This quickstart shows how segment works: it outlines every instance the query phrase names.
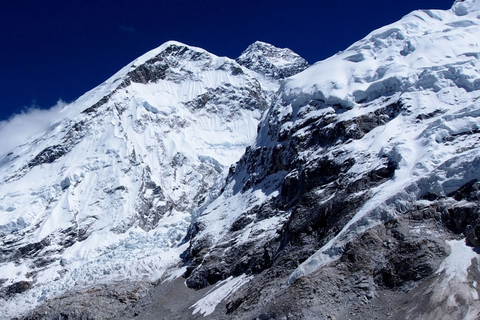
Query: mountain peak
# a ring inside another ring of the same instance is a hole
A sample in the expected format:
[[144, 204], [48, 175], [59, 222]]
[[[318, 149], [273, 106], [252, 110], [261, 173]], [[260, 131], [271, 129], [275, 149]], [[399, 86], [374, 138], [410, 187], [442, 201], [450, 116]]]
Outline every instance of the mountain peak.
[[[37, 299], [44, 291], [43, 300], [57, 296], [77, 285], [86, 287], [99, 282], [125, 278], [124, 268], [117, 266], [117, 257], [143, 280], [143, 270], [158, 266], [160, 272], [147, 272], [161, 276], [169, 265], [179, 263], [182, 250], [178, 247], [187, 233], [193, 211], [207, 202], [221, 187], [230, 166], [240, 158], [246, 147], [254, 142], [257, 126], [278, 85], [243, 67], [231, 59], [214, 55], [205, 50], [174, 41], [169, 41], [134, 60], [101, 85], [91, 90], [62, 110], [62, 119], [43, 133], [13, 149], [9, 155], [0, 159], [0, 318], [14, 317], [42, 301]], [[11, 271], [14, 263], [21, 264], [21, 272]], [[135, 242], [135, 252], [127, 252], [131, 246]], [[155, 249], [141, 247], [154, 243]], [[107, 257], [104, 250], [115, 253]], [[28, 183], [28, 190], [21, 186]], [[30, 181], [33, 174], [36, 182]]]
[[308, 62], [300, 56], [291, 50], [286, 48], [278, 48], [270, 44], [260, 41], [256, 41], [247, 48], [236, 60], [240, 64], [258, 73], [263, 74], [266, 78], [273, 79], [281, 79], [289, 77], [297, 73], [302, 71], [308, 67]]
[[136, 66], [140, 65], [160, 54], [165, 51], [169, 51], [173, 48], [182, 48], [188, 50], [190, 50], [207, 53], [208, 52], [203, 49], [192, 46], [190, 46], [181, 42], [171, 40], [164, 43], [156, 48], [149, 51], [133, 61], [133, 65]]
[[477, 253], [480, 240], [480, 25], [475, 0], [456, 1], [450, 10], [418, 10], [389, 25], [375, 30], [340, 53], [307, 68], [308, 62], [292, 51], [259, 41], [250, 45], [236, 61], [171, 40], [133, 61], [107, 81], [62, 109], [62, 120], [0, 159], [0, 314], [0, 318], [45, 319], [69, 318], [155, 319], [159, 314], [174, 319], [209, 318], [213, 319], [280, 318], [354, 318], [435, 319], [441, 314], [451, 319], [478, 319], [480, 314], [480, 259]]

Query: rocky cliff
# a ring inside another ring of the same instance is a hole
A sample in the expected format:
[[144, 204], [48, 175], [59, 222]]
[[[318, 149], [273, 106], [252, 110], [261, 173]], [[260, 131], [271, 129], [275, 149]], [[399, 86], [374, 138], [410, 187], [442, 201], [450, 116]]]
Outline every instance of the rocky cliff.
[[65, 119], [32, 143], [20, 146], [2, 160], [2, 210], [9, 219], [1, 222], [2, 239], [2, 294], [6, 315], [35, 319], [203, 319], [475, 319], [480, 317], [478, 247], [480, 243], [480, 119], [480, 8], [475, 0], [456, 1], [450, 10], [417, 10], [395, 23], [379, 29], [332, 57], [306, 68], [306, 61], [292, 52], [257, 41], [235, 61], [172, 41], [133, 62], [105, 83], [65, 109]]

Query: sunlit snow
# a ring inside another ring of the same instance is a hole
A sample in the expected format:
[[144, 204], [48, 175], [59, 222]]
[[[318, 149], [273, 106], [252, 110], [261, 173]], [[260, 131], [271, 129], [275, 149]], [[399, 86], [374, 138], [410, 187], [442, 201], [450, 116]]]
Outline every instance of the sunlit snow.
[[[135, 60], [105, 82], [71, 104], [63, 106], [56, 117], [57, 121], [46, 132], [15, 148], [0, 161], [0, 241], [16, 246], [11, 250], [34, 245], [20, 260], [0, 263], [0, 279], [5, 279], [4, 287], [20, 281], [33, 282], [33, 288], [0, 304], [0, 315], [17, 316], [42, 302], [66, 291], [100, 283], [125, 279], [154, 281], [163, 276], [165, 272], [180, 263], [180, 255], [186, 248], [183, 242], [191, 222], [191, 214], [201, 204], [207, 203], [220, 189], [230, 166], [234, 164], [256, 137], [258, 124], [272, 92], [279, 86], [274, 82], [268, 82], [261, 75], [240, 66], [233, 60], [211, 54], [204, 50], [171, 41]], [[166, 56], [169, 68], [165, 78], [150, 83], [138, 83], [128, 80], [128, 74], [171, 47], [174, 53]], [[253, 101], [242, 100], [250, 91]], [[186, 55], [177, 59], [175, 50]], [[6, 250], [6, 262], [12, 259]], [[232, 73], [235, 67], [242, 72]]]

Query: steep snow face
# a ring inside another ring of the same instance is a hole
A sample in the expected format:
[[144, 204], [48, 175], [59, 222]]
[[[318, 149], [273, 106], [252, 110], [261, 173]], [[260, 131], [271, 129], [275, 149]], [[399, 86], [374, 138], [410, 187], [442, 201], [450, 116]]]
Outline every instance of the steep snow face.
[[[400, 213], [399, 202], [412, 200], [429, 193], [439, 196], [446, 196], [472, 180], [480, 179], [480, 172], [475, 164], [480, 161], [479, 154], [478, 133], [480, 106], [477, 101], [480, 96], [480, 24], [476, 1], [455, 2], [451, 11], [415, 11], [398, 22], [375, 31], [343, 52], [317, 64], [304, 72], [289, 79], [282, 90], [281, 105], [275, 110], [276, 120], [270, 119], [269, 137], [281, 136], [283, 130], [291, 130], [301, 121], [316, 121], [320, 118], [331, 117], [335, 121], [358, 119], [361, 114], [374, 113], [393, 103], [398, 104], [398, 108], [386, 123], [375, 128], [370, 128], [359, 134], [332, 143], [344, 142], [339, 146], [328, 148], [328, 153], [339, 162], [355, 158], [355, 162], [345, 174], [353, 179], [387, 161], [394, 162], [396, 167], [392, 179], [372, 190], [373, 196], [356, 214], [337, 236], [296, 271], [292, 279], [317, 269], [338, 255], [341, 247], [349, 238], [381, 221], [381, 216], [394, 216]], [[314, 162], [326, 149], [305, 152], [300, 155]], [[346, 132], [358, 130], [353, 122], [350, 128], [345, 128]], [[309, 132], [303, 130], [294, 134], [300, 136]], [[268, 143], [277, 143], [275, 138]]]
[[326, 60], [316, 64], [305, 72], [294, 77], [285, 85], [283, 97], [287, 100], [295, 99], [297, 104], [302, 104], [302, 97], [308, 98], [312, 96], [332, 104], [338, 104], [346, 108], [370, 101], [384, 95], [390, 95], [395, 92], [422, 90], [438, 91], [442, 88], [454, 85], [468, 91], [477, 90], [479, 85], [475, 73], [475, 66], [470, 64], [478, 59], [478, 26], [480, 22], [474, 9], [467, 15], [459, 16], [455, 14], [459, 7], [469, 6], [470, 10], [475, 6], [474, 1], [457, 2], [451, 11], [430, 10], [413, 12], [405, 17], [401, 21], [376, 30], [344, 51]]
[[302, 71], [308, 67], [308, 62], [297, 54], [291, 50], [286, 48], [282, 49], [277, 48], [267, 43], [257, 41], [248, 47], [236, 60], [240, 64], [263, 75], [268, 79], [283, 79], [289, 77]]
[[101, 85], [61, 110], [62, 120], [50, 127], [48, 132], [17, 148], [0, 160], [0, 279], [1, 291], [0, 315], [7, 317], [17, 316], [45, 300], [75, 287], [125, 279], [157, 279], [171, 266], [179, 262], [179, 255], [186, 247], [179, 247], [190, 225], [191, 213], [220, 188], [228, 168], [238, 160], [247, 145], [254, 141], [258, 124], [269, 102], [269, 95], [278, 85], [241, 66], [233, 60], [216, 56], [205, 51], [176, 42], [169, 42], [134, 61]]
[[[368, 229], [416, 210], [416, 206], [427, 207], [436, 199], [446, 199], [466, 185], [480, 179], [480, 103], [480, 23], [476, 1], [456, 1], [452, 10], [414, 11], [398, 22], [376, 30], [344, 51], [285, 80], [270, 109], [261, 124], [256, 144], [249, 148], [232, 173], [224, 193], [202, 212], [196, 223], [198, 234], [193, 240], [191, 250], [194, 255], [202, 251], [208, 253], [193, 261], [192, 273], [187, 283], [193, 287], [202, 287], [239, 272], [258, 273], [272, 265], [287, 245], [295, 242], [299, 251], [315, 243], [321, 248], [291, 273], [291, 282], [341, 258], [346, 245]], [[222, 261], [231, 261], [234, 266], [225, 266], [215, 260], [214, 256], [222, 256]], [[459, 197], [449, 204], [452, 209], [462, 204]], [[465, 232], [464, 225], [457, 232]], [[242, 247], [242, 252], [231, 248]]]

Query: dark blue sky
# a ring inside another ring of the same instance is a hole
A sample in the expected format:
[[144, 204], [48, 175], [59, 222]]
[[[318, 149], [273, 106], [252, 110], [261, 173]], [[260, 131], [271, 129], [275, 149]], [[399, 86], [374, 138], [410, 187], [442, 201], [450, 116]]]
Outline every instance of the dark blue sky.
[[193, 0], [150, 1], [146, 0], [83, 1], [35, 0], [0, 1], [0, 120], [5, 119], [27, 107], [34, 105], [40, 108], [51, 107], [60, 98], [69, 102], [101, 83], [122, 67], [137, 57], [169, 40], [176, 40], [192, 45], [201, 47], [217, 55], [235, 58], [252, 42], [260, 40], [282, 47], [289, 47], [312, 63], [326, 58], [345, 48], [374, 29], [395, 21], [415, 9], [449, 9], [455, 0], [388, 1], [384, 0], [345, 1], [294, 0], [282, 1], [243, 0], [239, 1]]

